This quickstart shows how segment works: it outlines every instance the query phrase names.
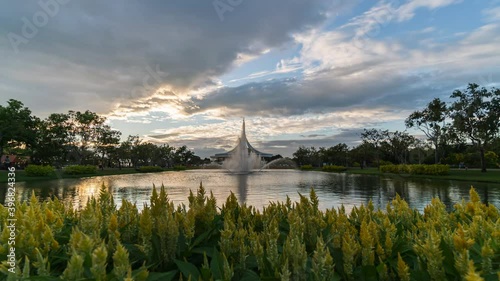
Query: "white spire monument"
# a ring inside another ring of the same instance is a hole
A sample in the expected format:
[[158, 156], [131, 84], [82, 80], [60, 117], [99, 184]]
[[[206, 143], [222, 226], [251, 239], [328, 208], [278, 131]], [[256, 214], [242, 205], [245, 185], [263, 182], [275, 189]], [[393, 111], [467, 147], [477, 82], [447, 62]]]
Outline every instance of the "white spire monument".
[[266, 157], [272, 157], [272, 154], [264, 153], [261, 152], [252, 147], [248, 141], [246, 135], [245, 120], [243, 117], [242, 131], [235, 148], [229, 152], [217, 154], [212, 157], [219, 160], [223, 159], [223, 167], [229, 170], [234, 173], [243, 174], [249, 173], [255, 169], [259, 169], [262, 167], [261, 158]]

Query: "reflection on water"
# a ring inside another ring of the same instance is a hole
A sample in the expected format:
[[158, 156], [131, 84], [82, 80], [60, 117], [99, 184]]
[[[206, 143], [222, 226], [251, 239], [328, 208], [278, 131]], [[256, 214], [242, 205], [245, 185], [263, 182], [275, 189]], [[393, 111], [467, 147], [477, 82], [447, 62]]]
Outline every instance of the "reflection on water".
[[[190, 189], [196, 191], [201, 181], [208, 194], [212, 191], [220, 206], [224, 203], [230, 192], [234, 193], [239, 201], [260, 208], [268, 205], [269, 201], [285, 201], [287, 196], [294, 201], [299, 201], [299, 193], [307, 195], [313, 186], [319, 198], [321, 209], [336, 208], [343, 204], [348, 211], [354, 206], [367, 203], [371, 200], [376, 207], [383, 208], [398, 194], [406, 200], [411, 207], [422, 211], [433, 197], [439, 197], [449, 209], [463, 198], [467, 200], [471, 183], [457, 181], [393, 178], [364, 175], [356, 175], [290, 170], [266, 170], [246, 175], [236, 175], [220, 170], [189, 170], [191, 171], [120, 175], [79, 179], [65, 179], [33, 183], [16, 183], [17, 196], [21, 200], [27, 200], [33, 192], [41, 201], [54, 196], [68, 203], [71, 202], [75, 208], [81, 208], [91, 196], [97, 196], [102, 185], [106, 186], [113, 196], [117, 205], [121, 206], [121, 200], [125, 199], [136, 203], [140, 210], [144, 204], [149, 202], [153, 185], [166, 187], [170, 199], [176, 205], [183, 203], [188, 205], [187, 199]], [[479, 183], [474, 186], [484, 202], [488, 202], [500, 209], [500, 184]], [[0, 203], [5, 201], [6, 188], [0, 188]]]

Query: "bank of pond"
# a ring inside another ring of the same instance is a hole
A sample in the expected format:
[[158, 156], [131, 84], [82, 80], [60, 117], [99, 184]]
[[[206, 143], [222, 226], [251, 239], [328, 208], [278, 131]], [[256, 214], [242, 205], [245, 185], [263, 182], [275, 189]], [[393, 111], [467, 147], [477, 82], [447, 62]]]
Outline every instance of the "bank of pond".
[[[55, 199], [41, 202], [34, 196], [27, 202], [15, 202], [15, 245], [9, 245], [10, 229], [7, 222], [10, 217], [8, 206], [0, 206], [1, 236], [0, 258], [5, 259], [11, 247], [15, 247], [15, 259], [2, 260], [0, 270], [4, 280], [73, 280], [283, 280], [464, 280], [498, 280], [500, 276], [500, 211], [492, 204], [484, 204], [474, 189], [470, 190], [469, 198], [459, 203], [449, 212], [439, 199], [433, 199], [422, 212], [411, 208], [397, 195], [383, 210], [375, 209], [372, 203], [355, 207], [349, 213], [343, 208], [320, 210], [318, 197], [313, 189], [308, 196], [301, 195], [298, 201], [273, 202], [261, 210], [240, 203], [232, 192], [222, 205], [200, 185], [198, 191], [190, 193], [187, 205], [174, 206], [167, 195], [165, 188], [153, 189], [149, 203], [140, 212], [136, 205], [124, 200], [117, 206], [105, 187], [79, 211]], [[12, 264], [16, 273], [8, 273]]]
[[[381, 165], [380, 168], [370, 168], [348, 167], [333, 165], [328, 165], [318, 168], [311, 165], [303, 165], [299, 167], [300, 170], [309, 171], [316, 171], [374, 175], [385, 176], [399, 176], [411, 178], [421, 178], [451, 180], [461, 180], [479, 182], [483, 182], [500, 183], [500, 169], [490, 169], [488, 172], [484, 173], [477, 169], [450, 169], [450, 165], [431, 164], [433, 165], [417, 164], [406, 165], [408, 164], [394, 165]], [[61, 169], [55, 169], [51, 166], [37, 165], [28, 165], [25, 169], [16, 171], [16, 182], [34, 182], [38, 181], [71, 178], [78, 178], [113, 175], [140, 173], [151, 173], [171, 171], [180, 171], [196, 169], [203, 169], [203, 167], [197, 167], [175, 166], [168, 168], [164, 168], [157, 166], [143, 166], [136, 168], [125, 168], [121, 169], [115, 168], [98, 169], [95, 165], [73, 165], [65, 167]], [[8, 183], [8, 171], [0, 171], [0, 183]]]

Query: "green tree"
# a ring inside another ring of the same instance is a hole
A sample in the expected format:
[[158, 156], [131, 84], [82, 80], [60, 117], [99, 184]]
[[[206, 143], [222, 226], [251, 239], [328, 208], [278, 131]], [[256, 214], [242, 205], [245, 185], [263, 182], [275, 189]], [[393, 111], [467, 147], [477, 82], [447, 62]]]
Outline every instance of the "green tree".
[[402, 132], [396, 131], [388, 133], [388, 137], [386, 142], [393, 160], [398, 163], [402, 164], [406, 164], [409, 157], [409, 153], [410, 147], [416, 143], [415, 137], [411, 136], [406, 132]]
[[361, 169], [364, 169], [367, 165], [367, 163], [372, 162], [374, 158], [375, 160], [374, 153], [374, 146], [371, 144], [367, 142], [362, 142], [362, 143], [352, 148], [349, 152], [349, 156], [352, 162], [353, 161], [358, 162], [360, 165]]
[[93, 112], [88, 110], [84, 112], [79, 112], [69, 111], [71, 129], [70, 133], [71, 137], [71, 142], [70, 144], [73, 149], [73, 154], [77, 163], [80, 164], [89, 158], [95, 150], [95, 146], [98, 141], [100, 134], [103, 130], [104, 123], [106, 119]]
[[420, 139], [415, 138], [415, 140], [411, 147], [412, 148], [410, 152], [410, 158], [412, 158], [411, 155], [412, 153], [417, 160], [418, 164], [422, 164], [424, 160], [427, 155], [428, 150], [429, 152], [428, 142], [425, 141]]
[[99, 159], [102, 167], [106, 166], [104, 164], [106, 157], [109, 163], [112, 159], [117, 159], [116, 153], [116, 149], [120, 142], [121, 132], [116, 130], [112, 130], [110, 126], [105, 125], [97, 129], [98, 134], [95, 145], [97, 154], [99, 155]]
[[122, 167], [122, 163], [129, 167], [131, 165], [133, 165], [132, 156], [133, 140], [138, 139], [138, 136], [131, 136], [129, 135], [126, 141], [121, 142], [119, 146], [116, 150], [116, 156], [118, 159], [118, 164], [120, 171]]
[[153, 162], [156, 156], [158, 151], [158, 147], [154, 144], [149, 142], [142, 142], [139, 144], [134, 148], [138, 157], [138, 162], [142, 165], [150, 166], [153, 165]]
[[323, 162], [325, 162], [329, 164], [340, 165], [348, 166], [348, 158], [347, 160], [349, 148], [348, 147], [345, 143], [339, 143], [334, 146], [329, 148], [325, 151], [326, 155], [323, 158]]
[[25, 104], [17, 100], [10, 99], [5, 107], [0, 104], [0, 155], [2, 155], [5, 147], [7, 146], [16, 147], [21, 146], [32, 147], [35, 141], [37, 124], [40, 120], [36, 117], [31, 115], [31, 110], [23, 105]]
[[451, 98], [455, 99], [450, 108], [450, 115], [453, 120], [453, 126], [461, 136], [471, 141], [474, 146], [479, 150], [481, 162], [481, 171], [486, 172], [485, 150], [498, 134], [500, 125], [500, 90], [494, 88], [490, 90], [473, 83], [470, 83], [465, 91], [457, 90], [452, 93]]
[[185, 165], [190, 164], [191, 161], [193, 160], [194, 154], [188, 147], [184, 145], [185, 146], [179, 147], [175, 150], [174, 157], [174, 162], [177, 164], [181, 165]]
[[372, 129], [364, 129], [364, 133], [361, 133], [362, 142], [371, 144], [374, 148], [375, 156], [377, 163], [377, 165], [380, 169], [380, 147], [383, 142], [387, 140], [389, 134], [388, 130]]
[[129, 135], [126, 141], [120, 145], [124, 148], [124, 156], [128, 157], [130, 162], [134, 168], [138, 168], [139, 164], [140, 156], [141, 158], [140, 152], [138, 148], [142, 141], [141, 140], [138, 135], [133, 136]]
[[445, 121], [447, 114], [447, 109], [446, 104], [439, 99], [440, 98], [435, 98], [423, 110], [414, 112], [405, 120], [405, 124], [407, 128], [411, 128], [416, 127], [425, 134], [427, 138], [434, 146], [435, 152], [434, 150], [435, 163], [439, 163], [439, 148], [444, 133], [443, 130], [446, 126]]
[[158, 147], [157, 148], [157, 152], [155, 156], [155, 164], [160, 166], [169, 168], [172, 164], [174, 159], [174, 152], [175, 148], [168, 145], [168, 144], [164, 144]]
[[38, 129], [38, 133], [35, 139], [35, 144], [33, 148], [33, 162], [49, 164], [57, 166], [61, 166], [66, 161], [68, 152], [67, 146], [71, 141], [72, 138], [71, 133], [70, 116], [67, 114], [59, 114], [53, 113], [44, 120], [39, 123]]
[[323, 159], [321, 153], [326, 150], [323, 147], [318, 150], [314, 147], [310, 147], [300, 146], [297, 151], [293, 154], [294, 160], [299, 166], [306, 165], [320, 166]]

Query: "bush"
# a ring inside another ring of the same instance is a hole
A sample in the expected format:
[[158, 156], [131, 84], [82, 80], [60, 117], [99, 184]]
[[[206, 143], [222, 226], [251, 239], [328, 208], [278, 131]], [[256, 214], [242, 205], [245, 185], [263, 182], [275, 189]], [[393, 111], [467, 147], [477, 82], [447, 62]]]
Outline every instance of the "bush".
[[71, 165], [73, 166], [68, 166], [63, 169], [64, 174], [73, 175], [92, 174], [93, 174], [97, 173], [97, 169], [96, 166], [92, 165]]
[[31, 177], [32, 176], [49, 176], [54, 172], [54, 168], [53, 167], [49, 165], [45, 166], [41, 165], [35, 165], [29, 164], [25, 169], [26, 175]]
[[358, 162], [354, 162], [353, 165], [353, 167], [361, 167], [360, 163]]
[[182, 165], [175, 165], [173, 168], [173, 170], [178, 171], [182, 171], [187, 169], [187, 167]]
[[419, 175], [447, 175], [450, 169], [448, 165], [436, 164], [428, 165], [422, 164], [418, 164], [410, 165], [402, 164], [400, 165], [384, 165], [380, 167], [380, 171], [384, 173], [406, 174]]
[[[320, 211], [318, 198], [313, 189], [308, 196], [301, 196], [299, 202], [277, 202], [269, 204], [262, 212], [238, 202], [235, 195], [231, 194], [224, 204], [217, 204], [213, 195], [207, 196], [201, 185], [198, 192], [189, 196], [189, 208], [174, 206], [163, 186], [159, 192], [154, 188], [150, 203], [141, 211], [132, 203], [124, 199], [118, 209], [110, 193], [103, 187], [98, 197], [87, 201], [79, 212], [57, 200], [41, 203], [34, 197], [16, 211], [16, 251], [22, 253], [17, 261], [16, 273], [25, 280], [175, 280], [185, 280], [280, 280], [279, 274], [285, 274], [292, 280], [460, 280], [465, 276], [472, 276], [477, 280], [498, 280], [497, 270], [500, 259], [500, 246], [498, 242], [498, 224], [500, 213], [494, 204], [483, 204], [478, 194], [471, 188], [469, 202], [461, 201], [450, 213], [439, 199], [433, 199], [423, 212], [410, 208], [407, 203], [398, 196], [382, 210], [376, 210], [371, 203], [353, 208], [350, 213], [343, 208]], [[1, 254], [0, 279], [5, 280], [7, 254]], [[6, 207], [0, 205], [0, 222], [10, 218]], [[8, 239], [1, 239], [0, 249], [9, 249]]]
[[308, 164], [309, 165], [302, 165], [300, 168], [300, 170], [312, 170], [313, 168], [313, 166]]
[[[393, 165], [393, 163], [389, 161], [381, 160], [380, 161], [379, 165], [381, 166], [388, 165]], [[376, 162], [373, 163], [376, 164]]]
[[322, 167], [322, 171], [329, 172], [343, 172], [347, 170], [347, 168], [343, 166], [331, 165], [327, 165]]
[[142, 166], [137, 170], [140, 172], [146, 173], [153, 172], [160, 172], [164, 171], [161, 167], [157, 166]]
[[485, 154], [485, 158], [486, 164], [488, 167], [495, 168], [499, 165], [498, 164], [499, 157], [495, 152], [491, 151], [487, 151]]

